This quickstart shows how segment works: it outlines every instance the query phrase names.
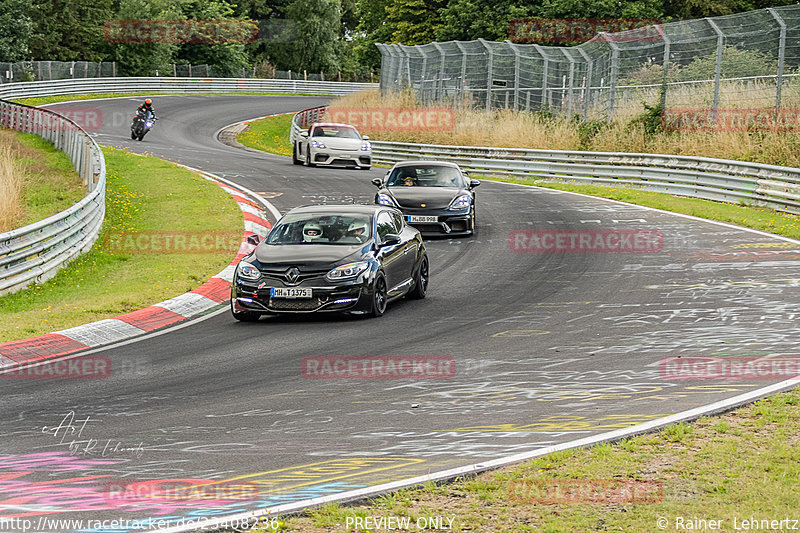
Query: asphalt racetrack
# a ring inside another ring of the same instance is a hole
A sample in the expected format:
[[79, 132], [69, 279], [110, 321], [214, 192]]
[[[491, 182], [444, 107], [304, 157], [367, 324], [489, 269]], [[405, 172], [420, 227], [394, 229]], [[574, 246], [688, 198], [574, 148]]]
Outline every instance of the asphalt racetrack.
[[[548, 190], [484, 181], [477, 191], [478, 232], [473, 238], [429, 240], [432, 279], [427, 300], [395, 302], [380, 320], [323, 315], [263, 318], [259, 323], [238, 323], [225, 311], [131, 343], [101, 349], [119, 370], [104, 380], [3, 380], [0, 398], [0, 516], [52, 521], [60, 519], [130, 520], [152, 519], [174, 524], [188, 517], [220, 516], [320, 496], [489, 460], [630, 426], [734, 396], [783, 380], [783, 376], [720, 380], [689, 373], [669, 358], [728, 357], [747, 359], [792, 355], [798, 346], [798, 251], [794, 244], [765, 235], [638, 207]], [[52, 106], [100, 109], [104, 121], [95, 133], [97, 142], [143, 152], [211, 172], [261, 194], [282, 212], [303, 203], [371, 203], [375, 188], [369, 181], [386, 171], [295, 167], [289, 158], [251, 152], [220, 144], [214, 133], [231, 122], [323, 104], [325, 97], [243, 96], [154, 96], [159, 120], [143, 142], [130, 141], [127, 123], [140, 99], [123, 98]], [[381, 372], [372, 379], [334, 379], [331, 373], [310, 375], [302, 360], [309, 357], [396, 356], [395, 361], [429, 358], [452, 363], [451, 371], [411, 376]], [[610, 235], [641, 245], [628, 250], [536, 248], [531, 242], [550, 243], [560, 234], [606, 238]], [[146, 529], [124, 523], [54, 528], [49, 530], [118, 531]], [[175, 483], [206, 487], [194, 496], [162, 497]]]

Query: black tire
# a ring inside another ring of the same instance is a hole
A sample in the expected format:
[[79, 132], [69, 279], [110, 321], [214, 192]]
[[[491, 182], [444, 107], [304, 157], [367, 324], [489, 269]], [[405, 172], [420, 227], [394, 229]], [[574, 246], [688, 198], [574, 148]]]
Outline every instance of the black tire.
[[307, 148], [306, 159], [306, 166], [311, 167], [316, 167], [316, 165], [315, 164], [311, 162], [310, 149]]
[[295, 165], [301, 165], [302, 161], [297, 157], [298, 149], [297, 150], [297, 145], [296, 142], [293, 148], [292, 159], [292, 163]]
[[422, 299], [426, 298], [430, 277], [428, 256], [426, 254], [422, 259], [417, 273], [414, 278], [414, 288], [409, 292], [408, 297], [412, 299]]
[[143, 140], [144, 136], [144, 134], [140, 134], [138, 137], [138, 140], [141, 141]]
[[252, 312], [239, 312], [234, 310], [233, 304], [233, 300], [231, 300], [231, 313], [236, 320], [244, 322], [256, 322], [260, 319], [260, 314]]
[[362, 170], [370, 170], [371, 168], [371, 166], [360, 166], [359, 169]]
[[376, 277], [373, 285], [372, 306], [371, 313], [373, 317], [381, 317], [385, 312], [388, 301], [388, 291], [385, 278], [380, 272]]
[[137, 136], [136, 134], [132, 129], [131, 134], [131, 138], [132, 140], [136, 140]]

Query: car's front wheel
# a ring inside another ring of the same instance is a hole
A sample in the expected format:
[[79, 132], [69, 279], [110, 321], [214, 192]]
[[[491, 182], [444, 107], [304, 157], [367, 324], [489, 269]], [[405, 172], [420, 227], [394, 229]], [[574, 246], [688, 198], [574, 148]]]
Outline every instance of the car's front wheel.
[[246, 322], [256, 322], [260, 319], [260, 314], [258, 313], [242, 311], [235, 311], [234, 306], [233, 299], [231, 299], [231, 312], [234, 318], [239, 321]]
[[388, 300], [388, 292], [385, 277], [379, 273], [374, 282], [372, 294], [372, 317], [381, 317], [385, 312]]
[[292, 156], [292, 161], [294, 165], [301, 165], [302, 163], [298, 156], [298, 147], [296, 143], [294, 144]]
[[316, 166], [313, 162], [312, 164], [311, 155], [311, 151], [308, 147], [306, 153], [306, 165], [310, 167], [314, 167]]
[[422, 259], [418, 270], [414, 280], [415, 283], [413, 289], [410, 291], [408, 296], [413, 299], [424, 299], [427, 293], [430, 273], [429, 272], [429, 264], [427, 254]]

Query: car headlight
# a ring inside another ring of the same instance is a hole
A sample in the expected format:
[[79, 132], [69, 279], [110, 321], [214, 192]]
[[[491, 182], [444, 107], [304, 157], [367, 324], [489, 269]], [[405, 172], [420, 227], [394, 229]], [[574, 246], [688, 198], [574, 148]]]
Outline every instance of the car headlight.
[[239, 277], [249, 280], [256, 280], [260, 278], [261, 274], [259, 270], [253, 265], [245, 261], [241, 261], [237, 268]]
[[381, 205], [391, 206], [396, 207], [396, 205], [390, 195], [383, 193], [379, 193], [377, 197], [377, 203]]
[[370, 151], [371, 149], [371, 143], [367, 142], [364, 142], [361, 147], [361, 150], [364, 151]]
[[311, 143], [312, 146], [317, 148], [324, 149], [326, 148], [325, 144], [322, 141], [312, 140]]
[[471, 197], [465, 194], [457, 197], [452, 201], [448, 209], [453, 210], [460, 210], [465, 209], [469, 207], [471, 202]]
[[326, 278], [332, 281], [338, 281], [357, 278], [361, 274], [368, 269], [369, 263], [365, 261], [351, 263], [339, 266], [331, 270], [327, 273]]

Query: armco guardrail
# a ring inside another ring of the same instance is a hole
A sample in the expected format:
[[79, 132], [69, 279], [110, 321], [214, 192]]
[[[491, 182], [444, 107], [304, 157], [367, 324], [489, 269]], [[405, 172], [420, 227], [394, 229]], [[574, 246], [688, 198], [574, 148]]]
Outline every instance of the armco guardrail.
[[96, 239], [102, 224], [105, 212], [105, 193], [106, 175], [105, 160], [99, 147], [90, 136], [72, 121], [53, 112], [0, 100], [0, 126], [38, 135], [52, 142], [56, 148], [67, 154], [87, 186], [88, 194], [80, 201], [67, 210], [30, 225], [0, 234], [0, 295], [16, 291], [34, 282], [40, 282], [55, 275], [59, 268], [90, 248]]
[[[755, 163], [702, 157], [637, 153], [567, 151], [553, 150], [439, 145], [377, 141], [371, 139], [374, 162], [391, 163], [414, 159], [437, 160], [453, 162], [470, 171], [482, 173], [493, 173], [545, 180], [589, 184], [629, 186], [659, 192], [726, 202], [770, 207], [778, 211], [800, 214], [800, 169]], [[324, 115], [326, 107], [307, 108], [294, 116], [290, 138], [293, 143], [298, 131]]]
[[241, 79], [227, 78], [209, 78], [132, 77], [128, 78], [93, 78], [14, 83], [0, 86], [0, 98], [6, 99], [15, 98], [76, 94], [151, 93], [159, 92], [182, 93], [207, 93], [268, 92], [292, 94], [296, 93], [342, 95], [370, 88], [378, 88], [378, 84], [364, 83], [245, 78]]

